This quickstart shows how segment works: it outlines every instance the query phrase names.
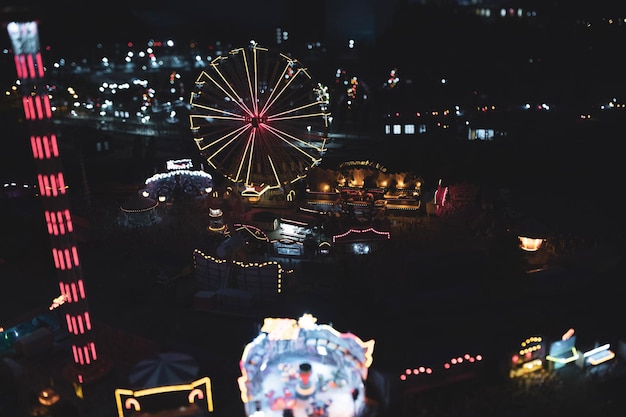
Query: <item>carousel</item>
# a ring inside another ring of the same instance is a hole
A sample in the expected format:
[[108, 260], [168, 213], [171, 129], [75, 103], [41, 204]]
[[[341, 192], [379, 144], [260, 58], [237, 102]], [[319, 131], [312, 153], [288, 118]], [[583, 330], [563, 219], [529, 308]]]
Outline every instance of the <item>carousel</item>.
[[155, 200], [148, 197], [143, 197], [139, 195], [133, 195], [122, 204], [120, 206], [120, 211], [121, 215], [118, 220], [120, 224], [129, 228], [140, 228], [150, 226], [159, 222], [160, 218], [157, 212], [157, 207], [159, 203]]
[[364, 342], [352, 333], [340, 333], [330, 325], [319, 325], [311, 314], [305, 314], [297, 320], [285, 318], [266, 318], [258, 336], [245, 347], [240, 364], [241, 375], [238, 380], [246, 415], [274, 417], [289, 415], [296, 417], [351, 417], [361, 415], [366, 411], [366, 400], [365, 383], [372, 360], [374, 340]]

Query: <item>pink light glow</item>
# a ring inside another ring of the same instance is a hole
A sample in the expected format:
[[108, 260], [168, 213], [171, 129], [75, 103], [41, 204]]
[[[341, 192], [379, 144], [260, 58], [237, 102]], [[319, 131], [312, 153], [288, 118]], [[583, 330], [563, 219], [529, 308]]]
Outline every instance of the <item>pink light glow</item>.
[[83, 350], [85, 359], [86, 359], [86, 363], [88, 364], [92, 361], [90, 361], [90, 357], [89, 353], [88, 348], [87, 346], [83, 346]]
[[44, 215], [45, 215], [47, 225], [48, 233], [51, 234], [55, 234], [55, 236], [58, 232], [56, 228], [56, 224], [53, 223], [51, 219], [50, 213], [49, 211], [45, 211]]
[[25, 78], [24, 77], [24, 73], [25, 69], [23, 65], [23, 55], [15, 55], [14, 58], [15, 65], [18, 78], [19, 79]]
[[40, 120], [44, 119], [43, 118], [43, 112], [41, 98], [40, 96], [36, 96], [35, 99], [35, 103], [37, 111], [37, 118]]
[[66, 221], [68, 232], [73, 232], [73, 223], [72, 223], [70, 211], [68, 209], [64, 209], [64, 214]]
[[49, 178], [52, 195], [56, 197], [58, 194], [58, 189], [57, 180], [55, 176], [53, 175], [52, 174]]
[[85, 364], [82, 350], [80, 349], [76, 349], [77, 353], [78, 353], [79, 362], [82, 366], [83, 365]]
[[71, 287], [73, 300], [74, 302], [78, 301], [78, 297], [76, 285], [75, 283], [71, 283]]
[[89, 345], [90, 350], [91, 348], [91, 353], [94, 360], [97, 360], [97, 357], [96, 350], [94, 342], [90, 342]]
[[44, 76], [44, 68], [42, 60], [42, 57], [40, 52], [37, 52], [36, 55], [36, 60], [38, 72], [38, 76], [41, 78], [45, 77]]
[[83, 281], [84, 280], [80, 279], [78, 281], [78, 286], [79, 292], [81, 299], [83, 299], [85, 298], [85, 294]]
[[34, 62], [32, 54], [28, 54], [30, 55], [27, 55], [27, 62], [30, 78], [34, 78], [35, 73], [35, 69]]
[[44, 104], [45, 114], [46, 118], [51, 118], [52, 114], [49, 97], [50, 96], [46, 95], [42, 98], [44, 99]]
[[72, 256], [73, 260], [74, 266], [79, 266], [80, 263], [79, 262], [78, 252], [76, 246], [72, 246], [71, 251]]
[[59, 155], [59, 151], [58, 147], [57, 138], [55, 134], [52, 134], [50, 137], [50, 144], [52, 148], [52, 155], [56, 157], [60, 156]]
[[[60, 211], [56, 213], [56, 222], [58, 225], [60, 234], [64, 235], [66, 231], [64, 222], [63, 221], [63, 215]], [[51, 218], [54, 219], [54, 216]]]
[[42, 159], [43, 151], [42, 152], [41, 142], [39, 139], [39, 137], [31, 136], [31, 146], [33, 153], [33, 157], [36, 159]]
[[54, 247], [53, 250], [53, 257], [56, 269], [63, 269], [65, 268], [61, 265], [61, 261], [57, 251]]
[[40, 174], [37, 175], [39, 189], [42, 196], [45, 195], [46, 191], [44, 190], [46, 190], [43, 176]]
[[68, 329], [69, 332], [73, 333], [73, 329], [72, 325], [71, 316], [68, 314], [66, 314], [66, 321]]
[[59, 191], [62, 193], [60, 194], [65, 194], [66, 190], [66, 186], [64, 180], [64, 176], [62, 172], [60, 172], [58, 173]]
[[[84, 314], [85, 321], [86, 325], [86, 328], [89, 330], [91, 330], [91, 323], [90, 316], [89, 312], [86, 311]], [[95, 346], [94, 349], [95, 351]]]
[[27, 120], [31, 120], [35, 117], [33, 115], [34, 111], [33, 104], [31, 100], [27, 97], [22, 97], [24, 112], [25, 112], [25, 116]]
[[[65, 262], [66, 264], [68, 269], [72, 268], [72, 260], [70, 255], [70, 251], [68, 249], [64, 249], [63, 253], [65, 257]], [[73, 285], [75, 289], [75, 283], [71, 284]]]

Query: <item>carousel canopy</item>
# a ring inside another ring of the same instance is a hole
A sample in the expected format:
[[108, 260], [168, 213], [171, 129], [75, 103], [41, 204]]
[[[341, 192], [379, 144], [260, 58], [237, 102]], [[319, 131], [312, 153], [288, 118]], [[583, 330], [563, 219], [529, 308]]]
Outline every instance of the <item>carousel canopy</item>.
[[139, 212], [152, 210], [154, 208], [158, 205], [157, 201], [148, 197], [144, 197], [137, 195], [131, 197], [123, 203], [120, 207], [121, 210], [127, 212]]

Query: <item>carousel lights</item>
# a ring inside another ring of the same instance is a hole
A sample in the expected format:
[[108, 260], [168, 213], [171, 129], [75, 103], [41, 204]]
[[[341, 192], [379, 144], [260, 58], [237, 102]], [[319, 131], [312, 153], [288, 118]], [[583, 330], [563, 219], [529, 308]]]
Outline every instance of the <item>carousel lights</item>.
[[379, 231], [371, 227], [370, 228], [362, 229], [349, 229], [348, 231], [341, 234], [335, 235], [333, 237], [333, 244], [338, 239], [342, 238], [352, 233], [363, 233], [372, 232], [379, 235], [386, 236], [387, 239], [390, 239], [390, 232]]
[[[350, 356], [355, 360], [356, 369], [363, 380], [367, 379], [367, 370], [373, 361], [372, 354], [375, 342], [373, 339], [365, 342], [351, 333], [340, 333], [330, 325], [318, 325], [316, 318], [309, 314], [305, 314], [297, 320], [285, 318], [266, 318], [259, 334], [252, 342], [247, 344], [244, 349], [240, 363], [241, 376], [237, 380], [243, 402], [247, 403], [255, 399], [254, 395], [249, 389], [248, 385], [250, 381], [247, 367], [262, 366], [261, 358], [253, 353], [253, 349], [259, 349], [269, 340], [296, 340], [301, 337], [306, 338], [308, 331], [312, 331], [318, 339], [322, 332], [327, 332], [336, 339], [335, 343], [344, 349], [335, 349], [334, 351]], [[355, 342], [359, 349], [355, 350], [351, 341]], [[329, 336], [325, 336], [325, 340], [331, 340]], [[264, 349], [263, 354], [268, 354]]]
[[171, 171], [170, 172], [160, 173], [155, 174], [145, 180], [145, 184], [147, 185], [153, 182], [165, 180], [174, 178], [177, 176], [185, 176], [196, 177], [209, 180], [212, 180], [212, 176], [210, 174], [203, 171], [194, 171], [183, 169]]

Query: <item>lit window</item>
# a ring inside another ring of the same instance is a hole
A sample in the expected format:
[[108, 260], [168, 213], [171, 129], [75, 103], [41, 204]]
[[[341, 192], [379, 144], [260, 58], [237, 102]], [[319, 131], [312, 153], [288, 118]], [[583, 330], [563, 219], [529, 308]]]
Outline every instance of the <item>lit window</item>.
[[397, 135], [402, 133], [402, 126], [398, 124], [394, 124], [393, 127], [393, 134]]
[[408, 124], [404, 126], [404, 133], [407, 134], [415, 134], [415, 125], [411, 124]]

